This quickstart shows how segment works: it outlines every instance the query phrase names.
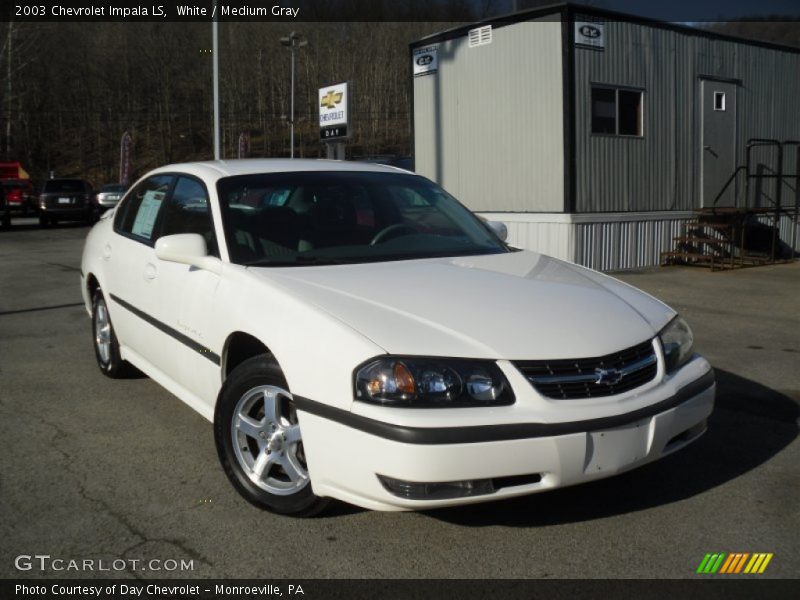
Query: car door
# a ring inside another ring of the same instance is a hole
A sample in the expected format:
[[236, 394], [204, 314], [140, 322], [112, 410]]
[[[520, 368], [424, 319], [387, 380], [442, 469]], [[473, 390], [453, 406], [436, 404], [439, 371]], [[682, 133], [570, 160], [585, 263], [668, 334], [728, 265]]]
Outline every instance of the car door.
[[158, 290], [155, 284], [158, 275], [154, 248], [158, 223], [163, 206], [174, 181], [173, 175], [154, 175], [139, 183], [126, 198], [114, 218], [114, 233], [102, 250], [105, 265], [103, 286], [115, 330], [125, 358], [132, 358], [135, 364], [138, 356], [159, 369], [165, 335], [151, 316], [158, 302]]
[[[220, 348], [213, 347], [211, 331], [214, 326], [213, 301], [220, 278], [217, 274], [183, 264], [156, 259], [157, 279], [153, 282], [159, 299], [153, 309], [153, 316], [171, 332], [170, 339], [164, 341], [164, 350], [170, 357], [163, 362], [169, 376], [202, 401], [213, 406], [219, 382]], [[185, 175], [178, 175], [159, 222], [159, 237], [177, 234], [199, 234], [205, 239], [209, 255], [220, 257], [207, 189], [199, 179]]]

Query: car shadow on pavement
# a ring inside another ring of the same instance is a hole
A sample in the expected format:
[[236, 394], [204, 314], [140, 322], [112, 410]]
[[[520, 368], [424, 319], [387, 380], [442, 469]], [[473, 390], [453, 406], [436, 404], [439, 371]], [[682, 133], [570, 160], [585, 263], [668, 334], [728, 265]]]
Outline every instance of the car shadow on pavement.
[[430, 516], [443, 521], [466, 526], [481, 526], [498, 525], [524, 527], [585, 521], [638, 511], [690, 498], [728, 482], [763, 464], [792, 442], [798, 435], [800, 390], [788, 391], [795, 399], [755, 382], [717, 368], [717, 393], [715, 409], [709, 420], [708, 432], [696, 442], [668, 457], [618, 476], [582, 485], [491, 503], [439, 509], [425, 512]]

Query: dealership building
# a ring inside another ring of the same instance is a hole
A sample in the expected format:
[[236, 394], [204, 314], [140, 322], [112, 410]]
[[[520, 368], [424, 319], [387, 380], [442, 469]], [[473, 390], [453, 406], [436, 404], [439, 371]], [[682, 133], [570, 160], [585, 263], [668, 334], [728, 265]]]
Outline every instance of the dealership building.
[[800, 96], [800, 49], [731, 37], [697, 29], [581, 6], [558, 4], [449, 30], [412, 42], [414, 170], [434, 180], [479, 214], [507, 223], [510, 243], [605, 271], [658, 264], [699, 210], [760, 208], [764, 214], [777, 203], [786, 209], [774, 215], [782, 243], [798, 246], [796, 214]]

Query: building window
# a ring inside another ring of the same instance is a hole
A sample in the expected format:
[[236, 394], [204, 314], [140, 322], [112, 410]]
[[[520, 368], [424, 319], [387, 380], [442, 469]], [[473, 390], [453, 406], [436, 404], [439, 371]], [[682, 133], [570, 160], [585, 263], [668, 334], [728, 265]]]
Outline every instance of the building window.
[[714, 111], [726, 111], [726, 105], [725, 92], [714, 92]]
[[643, 136], [643, 92], [638, 90], [632, 90], [609, 87], [591, 87], [591, 103], [592, 133], [625, 136]]

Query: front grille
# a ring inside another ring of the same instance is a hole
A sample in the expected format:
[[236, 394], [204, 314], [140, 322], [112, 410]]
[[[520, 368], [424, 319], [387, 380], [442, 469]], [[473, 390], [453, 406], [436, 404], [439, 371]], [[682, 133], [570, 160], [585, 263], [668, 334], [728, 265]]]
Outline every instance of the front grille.
[[515, 365], [526, 377], [537, 391], [544, 396], [557, 399], [575, 399], [610, 396], [620, 394], [636, 388], [652, 380], [657, 373], [657, 360], [650, 340], [636, 346], [604, 356], [592, 358], [525, 361], [514, 361]]

